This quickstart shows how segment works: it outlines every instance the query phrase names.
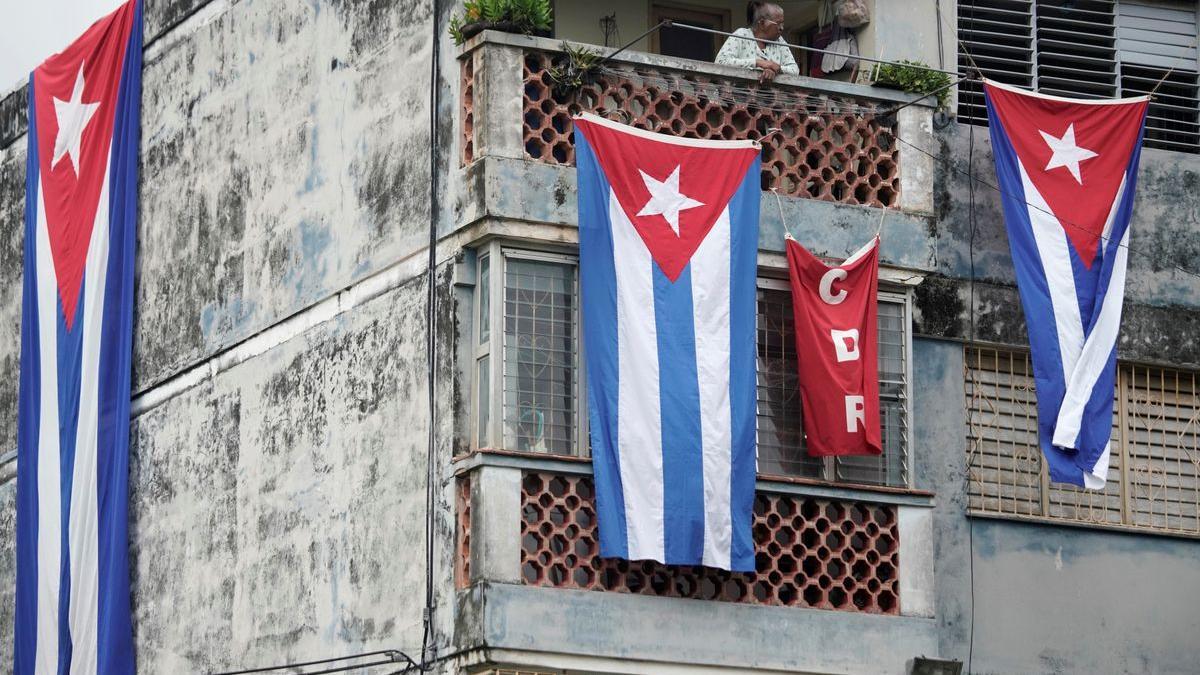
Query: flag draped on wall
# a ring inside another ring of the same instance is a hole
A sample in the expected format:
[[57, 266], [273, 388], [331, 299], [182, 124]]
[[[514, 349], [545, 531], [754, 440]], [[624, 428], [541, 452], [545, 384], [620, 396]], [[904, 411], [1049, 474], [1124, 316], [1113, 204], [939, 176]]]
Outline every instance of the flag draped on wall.
[[1116, 349], [1125, 281], [1130, 222], [1148, 97], [1108, 101], [1085, 101], [1035, 94], [987, 81], [985, 89], [993, 151], [1019, 291], [1025, 313], [1036, 384], [1040, 445], [1052, 480], [1101, 490], [1106, 484], [1113, 408]]
[[880, 428], [877, 341], [878, 236], [873, 239], [838, 266], [829, 267], [789, 237], [786, 243], [792, 293], [799, 372], [804, 427], [808, 454], [812, 456], [878, 455], [882, 453]]
[[582, 305], [601, 556], [752, 571], [754, 566], [751, 524], [755, 477], [755, 345], [757, 240], [759, 213], [759, 147], [751, 141], [707, 141], [678, 138], [637, 130], [588, 114], [575, 119]]
[[133, 0], [91, 26], [77, 41], [39, 66], [30, 76], [21, 367], [18, 432], [17, 563], [14, 669], [17, 675], [54, 673], [122, 675], [134, 673], [127, 552], [128, 453], [133, 273], [137, 213], [139, 122], [142, 52], [141, 5]]

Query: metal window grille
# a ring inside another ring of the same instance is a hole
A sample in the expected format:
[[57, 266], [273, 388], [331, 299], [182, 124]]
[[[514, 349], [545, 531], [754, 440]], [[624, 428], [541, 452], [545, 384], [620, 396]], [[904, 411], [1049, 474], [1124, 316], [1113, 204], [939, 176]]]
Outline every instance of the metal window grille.
[[578, 453], [577, 431], [578, 371], [578, 328], [576, 264], [562, 259], [534, 259], [505, 255], [503, 325], [502, 423], [504, 447], [513, 450], [569, 455]]
[[879, 364], [881, 407], [881, 427], [884, 453], [879, 457], [810, 458], [805, 449], [797, 370], [797, 362], [790, 291], [783, 281], [763, 279], [758, 292], [758, 382], [757, 391], [758, 467], [760, 473], [831, 479], [844, 482], [906, 487], [908, 480], [908, 435], [909, 327], [906, 296], [881, 293], [879, 305]]
[[1028, 352], [975, 346], [965, 349], [970, 511], [979, 513], [1037, 517], [1195, 535], [1200, 534], [1200, 394], [1196, 372], [1119, 363], [1115, 389], [1111, 463], [1108, 483], [1103, 491], [1091, 491], [1050, 483], [1038, 445], [1035, 386]]
[[[973, 58], [986, 77], [1046, 93], [1083, 98], [1107, 98], [1146, 94], [1166, 76], [1148, 110], [1146, 146], [1200, 153], [1200, 94], [1196, 42], [1196, 3], [1178, 0], [958, 0], [959, 68], [970, 68]], [[959, 120], [965, 123], [986, 124], [986, 112], [980, 83], [963, 82], [959, 88]]]

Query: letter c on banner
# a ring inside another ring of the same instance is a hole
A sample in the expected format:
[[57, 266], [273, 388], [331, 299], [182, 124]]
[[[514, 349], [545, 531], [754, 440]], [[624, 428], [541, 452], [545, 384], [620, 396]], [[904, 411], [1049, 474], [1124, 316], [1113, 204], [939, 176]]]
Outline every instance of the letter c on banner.
[[844, 301], [849, 293], [844, 289], [839, 289], [836, 294], [832, 293], [832, 284], [836, 281], [844, 280], [848, 275], [846, 271], [840, 268], [833, 268], [826, 272], [822, 277], [819, 284], [819, 293], [822, 300], [829, 305], [837, 305]]

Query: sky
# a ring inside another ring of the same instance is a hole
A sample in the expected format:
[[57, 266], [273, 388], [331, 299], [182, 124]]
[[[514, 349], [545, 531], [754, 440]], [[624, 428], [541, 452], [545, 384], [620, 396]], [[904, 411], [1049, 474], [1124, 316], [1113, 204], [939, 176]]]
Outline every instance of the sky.
[[7, 92], [26, 79], [30, 71], [50, 56], [64, 48], [87, 29], [92, 23], [121, 5], [124, 0], [0, 0], [0, 94]]

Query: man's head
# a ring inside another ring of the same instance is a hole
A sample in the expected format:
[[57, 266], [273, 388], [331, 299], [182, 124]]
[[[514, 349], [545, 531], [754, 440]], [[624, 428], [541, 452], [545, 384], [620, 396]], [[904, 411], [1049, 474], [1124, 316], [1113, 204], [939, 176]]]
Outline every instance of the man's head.
[[757, 4], [753, 12], [752, 30], [757, 38], [769, 40], [776, 40], [782, 35], [784, 27], [784, 12], [778, 4], [765, 2]]

